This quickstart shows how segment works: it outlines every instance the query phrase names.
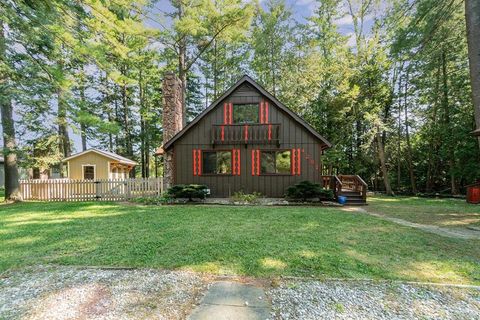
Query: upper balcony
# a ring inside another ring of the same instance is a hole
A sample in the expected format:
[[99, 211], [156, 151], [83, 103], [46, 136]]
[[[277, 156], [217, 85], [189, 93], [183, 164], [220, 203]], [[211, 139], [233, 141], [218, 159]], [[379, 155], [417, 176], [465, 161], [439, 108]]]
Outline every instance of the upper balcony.
[[273, 124], [236, 124], [212, 125], [212, 144], [237, 144], [241, 143], [246, 144], [280, 144], [280, 124], [277, 123]]

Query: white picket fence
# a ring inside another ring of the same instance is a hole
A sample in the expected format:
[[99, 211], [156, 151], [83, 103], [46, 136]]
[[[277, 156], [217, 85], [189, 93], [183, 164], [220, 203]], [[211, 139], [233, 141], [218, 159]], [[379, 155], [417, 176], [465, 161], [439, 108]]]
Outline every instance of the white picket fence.
[[41, 180], [20, 180], [20, 187], [24, 200], [56, 201], [121, 201], [141, 197], [160, 196], [164, 190], [164, 183], [162, 178], [134, 178], [130, 179], [92, 180], [57, 179]]

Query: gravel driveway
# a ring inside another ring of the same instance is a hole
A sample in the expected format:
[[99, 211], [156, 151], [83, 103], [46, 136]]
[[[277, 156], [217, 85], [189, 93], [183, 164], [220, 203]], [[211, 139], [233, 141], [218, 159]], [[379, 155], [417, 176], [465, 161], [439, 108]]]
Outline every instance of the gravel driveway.
[[193, 273], [142, 269], [130, 270], [119, 270], [88, 268], [62, 267], [39, 267], [4, 273], [0, 278], [0, 319], [134, 319], [184, 319], [193, 308], [199, 295], [204, 289], [206, 282], [202, 277]]
[[[0, 275], [0, 319], [179, 319], [185, 319], [192, 311], [205, 293], [208, 285], [222, 277], [207, 276], [187, 272], [144, 269], [124, 270], [54, 266], [41, 266], [12, 271]], [[480, 319], [480, 289], [449, 287], [390, 282], [356, 281], [272, 280], [272, 286], [267, 285], [270, 281], [262, 281], [267, 298], [272, 302], [273, 313], [271, 319], [398, 319]], [[229, 280], [242, 282], [242, 278], [235, 278]]]
[[267, 295], [271, 297], [275, 318], [280, 319], [398, 319], [480, 319], [480, 290], [454, 287], [430, 286], [413, 284], [361, 281], [285, 281], [280, 283], [278, 287], [267, 291]]

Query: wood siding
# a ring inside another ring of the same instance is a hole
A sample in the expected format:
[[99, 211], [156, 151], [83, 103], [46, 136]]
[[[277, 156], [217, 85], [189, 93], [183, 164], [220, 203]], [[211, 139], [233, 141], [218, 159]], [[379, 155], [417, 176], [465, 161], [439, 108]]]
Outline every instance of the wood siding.
[[[241, 190], [247, 193], [258, 192], [271, 197], [282, 197], [288, 187], [300, 181], [307, 180], [320, 182], [321, 154], [322, 143], [302, 125], [282, 110], [276, 107], [272, 101], [267, 100], [254, 88], [245, 82], [221, 102], [211, 112], [206, 115], [180, 138], [173, 145], [176, 169], [174, 184], [185, 184], [194, 183], [207, 185], [210, 189], [213, 197], [228, 197]], [[212, 145], [212, 125], [224, 124], [223, 103], [259, 103], [263, 99], [269, 102], [268, 123], [280, 123], [279, 144], [255, 144], [245, 143]], [[252, 159], [251, 154], [253, 149], [271, 150], [300, 149], [300, 163], [301, 171], [300, 175], [252, 175]], [[193, 168], [193, 149], [210, 150], [225, 150], [240, 149], [241, 175], [194, 175]]]
[[95, 165], [95, 179], [109, 179], [109, 162], [114, 160], [94, 152], [89, 152], [74, 158], [68, 161], [68, 177], [71, 179], [83, 179], [83, 170], [82, 165]]

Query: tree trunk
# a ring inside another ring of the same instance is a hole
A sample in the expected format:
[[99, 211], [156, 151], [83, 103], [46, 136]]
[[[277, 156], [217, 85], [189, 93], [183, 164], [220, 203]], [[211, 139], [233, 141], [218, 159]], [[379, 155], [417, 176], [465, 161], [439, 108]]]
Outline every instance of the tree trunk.
[[[85, 81], [84, 77], [83, 68], [82, 69], [82, 74], [80, 84], [80, 89], [81, 111], [84, 112], [86, 111], [86, 107], [85, 86]], [[81, 121], [80, 125], [81, 133], [82, 151], [86, 151], [87, 149], [87, 138], [86, 133], [87, 127], [84, 121]]]
[[404, 101], [404, 105], [405, 127], [405, 131], [407, 147], [407, 159], [408, 165], [411, 184], [412, 192], [414, 194], [418, 193], [416, 185], [415, 176], [413, 168], [412, 154], [412, 150], [409, 133], [408, 110], [408, 83], [409, 79], [408, 77], [408, 73], [407, 71], [405, 84]]
[[437, 134], [437, 116], [439, 103], [441, 75], [441, 70], [440, 63], [438, 63], [436, 78], [435, 91], [435, 101], [433, 106], [433, 110], [431, 119], [432, 123], [431, 126], [432, 126], [431, 130], [432, 132], [429, 141], [430, 147], [430, 151], [428, 155], [428, 165], [426, 181], [426, 192], [429, 193], [433, 191], [434, 183], [434, 179], [436, 176], [437, 169], [438, 149], [439, 144]]
[[402, 79], [403, 78], [399, 77], [398, 94], [398, 115], [397, 119], [398, 125], [398, 130], [397, 135], [398, 133], [397, 142], [397, 191], [400, 191], [401, 187], [401, 166], [402, 160], [401, 153], [402, 155], [401, 144], [402, 136], [401, 115], [402, 108], [401, 97], [402, 83]]
[[[480, 129], [480, 0], [465, 0], [465, 7], [466, 27], [467, 33], [468, 53], [472, 91], [472, 99], [475, 112], [476, 129]], [[480, 136], [478, 142], [480, 147]]]
[[[59, 86], [57, 89], [57, 119], [58, 127], [59, 147], [59, 151], [60, 155], [64, 158], [71, 156], [71, 148], [69, 135], [68, 131], [67, 110], [67, 104], [64, 90]], [[63, 162], [60, 162], [59, 166], [60, 176], [64, 178]]]
[[213, 87], [214, 93], [213, 98], [214, 96], [213, 100], [214, 102], [217, 98], [218, 90], [217, 85], [218, 87], [218, 80], [217, 61], [217, 42], [218, 41], [214, 40], [214, 45], [213, 50], [214, 48], [213, 67], [213, 83], [214, 81]]
[[[122, 84], [122, 96], [123, 118], [123, 123], [125, 135], [125, 147], [126, 153], [128, 158], [132, 159], [133, 155], [133, 150], [132, 137], [131, 133], [129, 112], [128, 103], [128, 96], [126, 84]], [[135, 168], [133, 168], [130, 172], [130, 176], [131, 178], [135, 177]]]
[[[17, 165], [17, 148], [15, 136], [15, 129], [13, 115], [13, 108], [9, 93], [7, 92], [8, 82], [7, 75], [4, 73], [0, 75], [0, 113], [3, 132], [3, 140], [4, 146], [3, 150], [4, 160], [5, 184], [5, 201], [17, 201], [21, 200], [21, 196], [19, 184], [19, 177]], [[0, 20], [0, 58], [5, 61], [4, 57], [6, 56], [6, 45], [3, 21]]]
[[444, 116], [445, 128], [447, 128], [447, 134], [450, 139], [450, 141], [447, 141], [448, 163], [450, 175], [451, 193], [454, 194], [458, 194], [457, 184], [454, 171], [455, 167], [454, 151], [453, 146], [453, 141], [451, 141], [452, 136], [453, 133], [450, 124], [450, 114], [449, 95], [447, 69], [446, 53], [443, 50], [442, 55], [442, 68], [443, 90], [443, 98]]
[[[119, 97], [118, 91], [120, 86], [114, 85], [114, 92], [115, 90], [114, 99], [114, 103], [115, 121], [117, 125], [120, 125], [121, 123], [119, 111], [119, 105], [118, 101]], [[120, 138], [118, 131], [115, 135], [115, 152], [119, 154], [120, 154], [121, 139]]]
[[[181, 82], [182, 86], [181, 90], [182, 92], [182, 126], [185, 127], [187, 119], [186, 118], [186, 114], [187, 106], [186, 108], [187, 82], [187, 67], [186, 63], [187, 55], [187, 47], [185, 37], [183, 35], [179, 41], [178, 50], [178, 57], [179, 61], [178, 68], [179, 78]], [[178, 16], [180, 21], [184, 17], [184, 13], [183, 3], [180, 3], [178, 9]]]
[[379, 128], [377, 128], [376, 138], [378, 149], [378, 154], [383, 178], [385, 189], [387, 195], [393, 195], [393, 193], [389, 180], [388, 174], [388, 170], [386, 166], [386, 161], [383, 142], [382, 139], [382, 134]]
[[140, 70], [139, 73], [139, 89], [138, 87], [139, 93], [140, 115], [140, 140], [141, 168], [141, 174], [142, 178], [146, 178], [145, 171], [145, 140], [146, 136], [145, 127], [145, 119], [144, 117], [145, 113], [144, 106], [143, 83], [142, 74], [142, 70]]

